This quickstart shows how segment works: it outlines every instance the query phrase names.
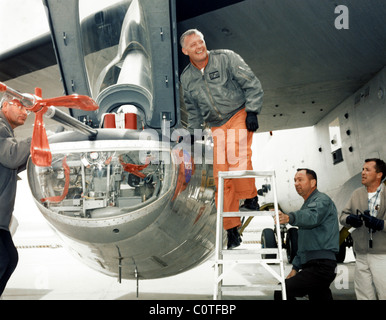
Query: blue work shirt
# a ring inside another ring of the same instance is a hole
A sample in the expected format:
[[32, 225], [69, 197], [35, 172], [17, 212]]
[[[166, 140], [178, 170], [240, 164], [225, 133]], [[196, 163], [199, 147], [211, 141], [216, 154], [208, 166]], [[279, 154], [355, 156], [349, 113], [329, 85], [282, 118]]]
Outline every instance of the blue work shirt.
[[336, 260], [335, 254], [339, 252], [339, 227], [337, 210], [333, 201], [325, 194], [320, 192], [316, 189], [306, 200], [299, 210], [288, 214], [290, 218], [289, 221], [290, 224], [299, 228], [298, 233], [298, 251], [292, 263], [295, 270], [300, 270], [304, 264], [311, 260], [318, 259], [325, 259]]

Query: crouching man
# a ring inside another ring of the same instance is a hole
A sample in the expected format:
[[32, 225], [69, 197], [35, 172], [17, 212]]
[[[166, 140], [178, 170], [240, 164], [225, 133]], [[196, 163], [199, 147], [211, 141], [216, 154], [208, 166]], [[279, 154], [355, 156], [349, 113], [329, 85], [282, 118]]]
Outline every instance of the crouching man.
[[[279, 210], [279, 220], [280, 224], [284, 224], [289, 223], [293, 226], [298, 226], [298, 251], [292, 263], [293, 267], [285, 281], [287, 297], [288, 300], [295, 300], [295, 297], [302, 297], [308, 294], [309, 300], [332, 300], [332, 294], [330, 289], [330, 285], [335, 278], [337, 262], [335, 256], [339, 248], [339, 230], [337, 210], [334, 203], [326, 194], [322, 193], [317, 190], [317, 175], [313, 170], [307, 169], [298, 169], [294, 179], [296, 191], [304, 199], [304, 203], [299, 210], [285, 214]], [[281, 299], [281, 292], [275, 292], [275, 300]]]

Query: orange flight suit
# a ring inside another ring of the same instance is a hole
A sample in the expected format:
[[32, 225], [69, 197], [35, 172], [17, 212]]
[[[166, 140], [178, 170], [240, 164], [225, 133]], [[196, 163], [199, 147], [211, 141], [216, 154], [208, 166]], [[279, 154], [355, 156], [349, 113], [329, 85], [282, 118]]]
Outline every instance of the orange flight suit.
[[[251, 145], [252, 144], [253, 132], [248, 131], [246, 127], [246, 112], [244, 108], [235, 114], [230, 120], [220, 127], [211, 127], [214, 142], [213, 159], [213, 172], [215, 180], [216, 190], [215, 199], [217, 207], [218, 189], [218, 171], [253, 170], [251, 158], [252, 154]], [[223, 206], [224, 212], [235, 212], [239, 211], [239, 199], [251, 199], [257, 195], [257, 190], [255, 184], [255, 179], [251, 178], [239, 178], [235, 179], [224, 179], [224, 204]], [[225, 230], [235, 227], [241, 226], [241, 221], [240, 217], [225, 217], [223, 220], [223, 226]]]

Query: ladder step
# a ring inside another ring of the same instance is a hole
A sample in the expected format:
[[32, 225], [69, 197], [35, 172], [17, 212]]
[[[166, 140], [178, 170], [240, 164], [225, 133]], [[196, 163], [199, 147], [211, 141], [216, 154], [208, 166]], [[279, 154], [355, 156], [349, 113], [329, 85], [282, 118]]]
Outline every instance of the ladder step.
[[256, 291], [259, 289], [279, 290], [283, 289], [282, 288], [282, 286], [279, 282], [279, 284], [269, 284], [249, 285], [224, 285], [220, 287], [221, 291], [224, 292], [238, 291], [243, 292], [247, 292]]
[[255, 249], [251, 250], [247, 249], [241, 249], [225, 250], [221, 250], [222, 255], [225, 256], [245, 255], [250, 255], [269, 254], [279, 254], [279, 250], [276, 248], [262, 248], [260, 249]]
[[266, 177], [274, 177], [276, 172], [272, 171], [262, 171], [246, 170], [244, 171], [222, 171], [218, 172], [218, 176], [225, 179], [230, 178], [247, 178]]
[[275, 213], [274, 211], [253, 211], [245, 210], [247, 211], [229, 212], [224, 212], [221, 214], [223, 218], [224, 217], [236, 217], [253, 216], [257, 216], [257, 217], [261, 216], [261, 217], [265, 216], [274, 217]]
[[279, 259], [240, 259], [226, 260], [220, 259], [222, 260], [216, 260], [215, 263], [220, 264], [228, 264], [232, 262], [234, 263], [247, 264], [259, 264], [263, 263], [270, 264], [279, 264], [283, 262]]

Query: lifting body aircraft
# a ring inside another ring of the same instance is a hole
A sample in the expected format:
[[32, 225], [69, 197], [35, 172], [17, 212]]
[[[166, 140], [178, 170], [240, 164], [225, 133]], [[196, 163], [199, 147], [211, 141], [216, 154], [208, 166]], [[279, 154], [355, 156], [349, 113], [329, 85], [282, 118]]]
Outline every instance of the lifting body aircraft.
[[[254, 154], [259, 170], [274, 169], [277, 176], [279, 203], [284, 212], [300, 207], [298, 196], [293, 190], [292, 179], [297, 167], [309, 166], [318, 173], [320, 190], [331, 195], [340, 211], [356, 186], [360, 186], [359, 172], [364, 159], [373, 156], [385, 159], [386, 149], [380, 137], [384, 136], [386, 63], [383, 24], [386, 8], [383, 1], [340, 1], [348, 10], [339, 29], [340, 12], [336, 13], [337, 4], [331, 1], [314, 3], [310, 1], [232, 1], [142, 0], [106, 1], [105, 6], [80, 19], [80, 13], [89, 2], [43, 0], [50, 27], [50, 36], [43, 36], [22, 47], [0, 55], [0, 81], [23, 92], [32, 92], [31, 86], [41, 86], [36, 78], [41, 79], [42, 95], [59, 96], [62, 86], [66, 95], [78, 94], [93, 98], [99, 107], [97, 112], [71, 108], [68, 115], [76, 120], [75, 129], [52, 134], [48, 139], [53, 162], [48, 166], [36, 166], [30, 158], [28, 166], [28, 179], [37, 207], [75, 255], [92, 268], [111, 276], [128, 279], [149, 279], [170, 276], [193, 268], [210, 257], [214, 248], [216, 214], [211, 159], [211, 142], [209, 134], [193, 144], [194, 150], [200, 150], [206, 161], [196, 161], [192, 153], [175, 148], [177, 135], [171, 131], [185, 126], [187, 117], [179, 92], [178, 76], [187, 62], [179, 52], [178, 38], [187, 28], [197, 28], [204, 33], [208, 48], [231, 48], [243, 57], [262, 82], [265, 95], [262, 113], [259, 117], [260, 127]], [[294, 141], [283, 140], [280, 129], [306, 128], [293, 134]], [[57, 124], [46, 122], [46, 128], [54, 128]]]

